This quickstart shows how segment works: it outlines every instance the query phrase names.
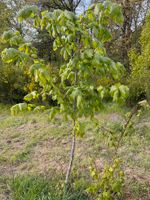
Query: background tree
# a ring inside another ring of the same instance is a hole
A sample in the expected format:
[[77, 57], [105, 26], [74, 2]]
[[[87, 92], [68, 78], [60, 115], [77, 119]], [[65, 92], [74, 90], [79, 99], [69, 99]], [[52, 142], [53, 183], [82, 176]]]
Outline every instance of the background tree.
[[[119, 26], [114, 29], [114, 25], [110, 26], [110, 29], [113, 29], [113, 40], [111, 41], [107, 44], [107, 48], [109, 55], [115, 59], [116, 60], [120, 60], [125, 66], [128, 71], [130, 71], [130, 67], [128, 53], [131, 47], [138, 47], [139, 45], [140, 44], [136, 41], [139, 40], [139, 39], [142, 27], [145, 21], [145, 18], [147, 14], [150, 7], [150, 0], [114, 0], [114, 2], [121, 4], [124, 18], [123, 26]], [[103, 0], [93, 0], [92, 3], [97, 2], [103, 2]]]
[[77, 8], [81, 2], [83, 0], [55, 0], [49, 1], [51, 0], [42, 0], [44, 1], [39, 0], [39, 5], [40, 5], [45, 8], [49, 10], [59, 9], [63, 10], [67, 10], [73, 12], [75, 12]]
[[149, 37], [150, 31], [150, 15], [148, 15], [146, 19], [146, 22], [142, 30], [139, 42], [140, 44], [140, 52], [139, 54], [139, 49], [135, 49], [137, 48], [131, 50], [129, 56], [130, 54], [130, 59], [132, 70], [132, 72], [129, 80], [129, 84], [132, 95], [130, 95], [130, 101], [133, 102], [140, 100], [138, 99], [142, 99], [146, 98], [150, 103], [150, 61], [149, 57], [150, 47]]
[[[27, 68], [24, 68], [24, 69], [20, 67], [15, 65], [14, 63], [8, 64], [3, 63], [0, 56], [0, 77], [1, 75], [0, 84], [0, 102], [11, 103], [19, 102], [22, 101], [24, 96], [35, 87], [35, 82], [29, 78], [28, 72]], [[20, 32], [22, 36], [24, 36], [26, 32], [26, 28], [24, 23], [19, 23], [15, 15], [20, 8], [20, 7], [24, 5], [25, 1], [15, 1], [17, 0], [7, 2], [7, 4], [5, 0], [0, 2], [0, 17], [1, 21], [0, 30], [0, 52], [6, 47], [10, 47], [10, 44], [6, 43], [3, 42], [2, 37], [2, 33], [7, 30], [20, 31], [18, 32]], [[11, 45], [14, 47], [18, 44], [14, 40]], [[11, 31], [10, 31], [10, 37], [12, 33]]]

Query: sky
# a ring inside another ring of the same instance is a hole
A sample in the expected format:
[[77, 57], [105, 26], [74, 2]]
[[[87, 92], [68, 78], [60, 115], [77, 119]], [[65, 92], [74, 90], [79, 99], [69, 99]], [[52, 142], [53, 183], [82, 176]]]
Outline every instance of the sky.
[[79, 14], [83, 12], [85, 8], [86, 9], [87, 9], [89, 5], [91, 0], [82, 0], [82, 2], [78, 9], [77, 8], [77, 13], [79, 13]]

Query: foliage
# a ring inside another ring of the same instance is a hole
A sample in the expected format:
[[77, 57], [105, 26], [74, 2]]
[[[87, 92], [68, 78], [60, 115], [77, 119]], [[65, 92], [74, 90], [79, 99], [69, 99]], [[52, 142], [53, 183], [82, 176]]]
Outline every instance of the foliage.
[[[139, 39], [141, 33], [142, 27], [145, 22], [145, 20], [150, 8], [150, 0], [113, 0], [113, 2], [117, 2], [117, 3], [121, 4], [123, 16], [124, 16], [124, 21], [122, 27], [118, 26], [114, 28], [114, 24], [109, 25], [111, 30], [112, 28], [113, 37], [114, 35], [113, 40], [108, 43], [106, 47], [108, 52], [109, 56], [115, 60], [119, 61], [124, 64], [125, 68], [126, 68], [128, 73], [130, 73], [130, 66], [128, 53], [130, 49], [135, 47], [137, 48], [139, 47], [139, 43], [137, 42]], [[92, 2], [101, 2], [101, 0], [92, 0]]]
[[149, 102], [150, 100], [150, 72], [149, 68], [150, 64], [150, 59], [149, 55], [150, 47], [150, 43], [148, 39], [148, 36], [150, 32], [150, 15], [148, 15], [146, 21], [145, 26], [144, 24], [140, 39], [140, 43], [141, 49], [139, 54], [136, 50], [137, 49], [132, 49], [130, 52], [129, 57], [130, 55], [130, 61], [132, 69], [132, 72], [129, 80], [130, 92], [130, 97], [131, 101], [135, 102], [141, 99], [146, 98]]
[[28, 17], [33, 17], [37, 14], [35, 13], [38, 13], [38, 9], [37, 6], [27, 6], [25, 7], [19, 11], [18, 16], [19, 21], [21, 22], [25, 19], [30, 18]]
[[109, 200], [122, 199], [123, 193], [123, 189], [125, 181], [124, 178], [124, 172], [121, 166], [120, 158], [119, 160], [118, 157], [118, 151], [121, 146], [122, 140], [123, 140], [125, 136], [129, 135], [129, 133], [133, 126], [133, 119], [135, 116], [138, 117], [141, 115], [142, 111], [146, 109], [149, 110], [150, 108], [149, 104], [145, 101], [141, 101], [131, 112], [132, 113], [127, 113], [126, 118], [126, 122], [123, 124], [117, 124], [117, 126], [113, 128], [109, 129], [105, 126], [101, 128], [103, 131], [107, 132], [107, 136], [109, 132], [109, 136], [110, 137], [106, 136], [108, 143], [109, 146], [113, 146], [115, 149], [115, 153], [110, 164], [105, 166], [101, 173], [100, 174], [95, 166], [90, 168], [91, 172], [91, 176], [93, 179], [93, 184], [91, 184], [87, 190], [87, 192], [91, 194], [94, 198], [94, 199], [101, 200]]
[[[37, 14], [37, 8], [29, 9], [29, 7], [25, 7], [19, 14], [19, 19], [23, 20], [24, 14], [27, 19], [26, 13], [30, 14], [27, 16], [35, 18], [35, 24], [39, 25], [43, 28], [46, 27], [50, 35], [51, 35], [55, 38], [54, 43], [54, 50], [61, 49], [61, 54], [66, 61], [66, 63], [60, 69], [59, 76], [60, 74], [61, 83], [57, 84], [59, 78], [55, 77], [50, 77], [47, 72], [46, 67], [40, 60], [32, 58], [36, 53], [34, 49], [29, 47], [26, 49], [22, 43], [18, 50], [12, 48], [4, 50], [2, 54], [2, 57], [5, 62], [18, 62], [22, 64], [30, 59], [32, 64], [30, 71], [35, 77], [36, 81], [38, 81], [43, 88], [43, 93], [51, 93], [55, 101], [56, 98], [60, 107], [60, 111], [74, 118], [89, 115], [93, 115], [96, 110], [99, 110], [103, 98], [104, 88], [100, 90], [98, 89], [102, 86], [95, 84], [94, 75], [99, 75], [99, 79], [109, 76], [116, 80], [117, 80], [121, 73], [122, 67], [119, 63], [115, 64], [112, 60], [107, 57], [103, 43], [109, 40], [111, 36], [107, 28], [111, 17], [115, 23], [120, 23], [122, 20], [121, 12], [116, 4], [112, 4], [106, 1], [104, 4], [98, 4], [94, 7], [90, 8], [85, 15], [81, 14], [78, 18], [75, 14], [65, 11], [57, 10], [53, 12], [42, 12], [42, 19], [34, 16]], [[122, 95], [126, 93], [126, 87], [121, 86]], [[76, 112], [74, 112], [74, 99], [77, 105]], [[103, 13], [97, 22], [96, 19], [100, 12]], [[110, 92], [114, 95], [116, 95], [115, 100], [119, 99], [115, 92]], [[117, 87], [112, 90], [117, 91]], [[88, 34], [91, 30], [92, 35]], [[11, 41], [9, 38], [9, 42], [11, 45]]]
[[6, 3], [2, 2], [0, 2], [0, 22], [1, 20], [0, 29], [0, 37], [2, 33], [7, 29], [8, 29], [9, 25], [9, 19], [11, 15], [11, 12], [9, 8], [8, 10]]
[[0, 67], [0, 78], [1, 76], [0, 83], [0, 100], [1, 102], [5, 102], [10, 103], [19, 102], [23, 100], [24, 95], [26, 95], [27, 91], [25, 85], [27, 86], [27, 79], [22, 69], [19, 68], [11, 64], [2, 64]]
[[[23, 98], [30, 90], [31, 85], [33, 85], [33, 82], [31, 83], [27, 74], [27, 71], [24, 69], [11, 63], [6, 64], [2, 63], [1, 57], [0, 59], [0, 78], [1, 76], [0, 83], [0, 102], [7, 103], [17, 103], [23, 100]], [[0, 52], [5, 48], [9, 46], [6, 42], [10, 41], [11, 46], [15, 46], [19, 44], [24, 41], [23, 40], [19, 32], [10, 30], [11, 31], [5, 31], [10, 28], [12, 20], [10, 20], [12, 16], [12, 10], [9, 8], [7, 6], [4, 2], [0, 2], [0, 17], [1, 21], [0, 34]], [[15, 49], [10, 49], [9, 52], [15, 59], [16, 53]], [[5, 33], [2, 35], [3, 31]]]
[[91, 176], [93, 179], [93, 184], [91, 184], [87, 190], [87, 192], [93, 196], [95, 200], [109, 200], [122, 199], [122, 192], [124, 185], [124, 173], [121, 168], [121, 164], [119, 159], [114, 159], [112, 163], [108, 165], [106, 165], [101, 173], [98, 172], [95, 167], [92, 167], [90, 168]]

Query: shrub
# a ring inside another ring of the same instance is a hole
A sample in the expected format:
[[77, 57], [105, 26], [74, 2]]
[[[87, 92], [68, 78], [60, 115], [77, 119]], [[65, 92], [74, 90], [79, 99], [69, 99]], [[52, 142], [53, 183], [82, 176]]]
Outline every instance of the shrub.
[[105, 166], [102, 172], [100, 173], [97, 171], [95, 167], [90, 169], [91, 173], [91, 177], [93, 178], [93, 182], [87, 190], [87, 191], [90, 195], [95, 198], [92, 199], [101, 200], [109, 200], [122, 199], [122, 194], [124, 183], [124, 172], [122, 171], [119, 159], [114, 159], [114, 161], [110, 164]]
[[9, 103], [18, 102], [22, 101], [23, 98], [26, 93], [26, 89], [25, 86], [27, 82], [26, 78], [27, 78], [24, 74], [23, 70], [16, 66], [12, 65], [5, 65], [1, 64], [0, 67], [0, 102], [5, 102]]
[[136, 102], [145, 98], [149, 101], [150, 101], [150, 54], [149, 56], [150, 48], [150, 43], [149, 39], [150, 29], [150, 15], [148, 15], [146, 21], [146, 22], [143, 28], [140, 39], [140, 43], [141, 49], [139, 54], [136, 49], [132, 49], [129, 54], [131, 67], [131, 75], [129, 79], [130, 96], [129, 97], [130, 102]]

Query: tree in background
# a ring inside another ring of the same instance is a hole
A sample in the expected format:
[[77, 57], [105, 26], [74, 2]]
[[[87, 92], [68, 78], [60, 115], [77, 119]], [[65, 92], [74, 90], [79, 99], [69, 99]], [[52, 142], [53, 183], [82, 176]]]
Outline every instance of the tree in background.
[[140, 44], [140, 52], [139, 49], [132, 49], [130, 52], [130, 61], [132, 69], [131, 74], [129, 81], [130, 91], [131, 89], [130, 101], [133, 102], [137, 101], [141, 99], [147, 98], [147, 99], [150, 103], [150, 42], [149, 38], [150, 32], [150, 15], [148, 15], [146, 19], [145, 25], [143, 27], [140, 38], [139, 42]]
[[76, 10], [81, 2], [83, 0], [39, 0], [39, 5], [42, 5], [40, 6], [49, 10], [56, 10], [54, 9], [67, 10], [72, 12], [76, 12]]
[[[23, 69], [19, 66], [16, 66], [15, 63], [7, 64], [2, 62], [1, 57], [0, 58], [0, 78], [1, 76], [0, 83], [0, 102], [11, 103], [15, 103], [22, 101], [24, 96], [35, 87], [35, 83], [29, 76], [28, 72], [27, 67]], [[0, 17], [1, 21], [0, 28], [0, 52], [6, 47], [10, 47], [10, 44], [6, 43], [3, 42], [2, 35], [3, 32], [9, 29], [17, 31], [19, 31], [23, 38], [26, 32], [25, 24], [21, 23], [18, 22], [15, 16], [17, 12], [21, 7], [21, 6], [25, 5], [25, 1], [17, 1], [15, 0], [6, 2], [5, 0], [4, 0], [0, 2]], [[12, 45], [14, 48], [17, 44], [17, 41], [12, 41]], [[11, 31], [10, 34], [11, 36]]]
[[10, 8], [9, 10], [4, 2], [0, 2], [0, 22], [1, 20], [0, 27], [0, 35], [6, 30], [8, 29], [10, 23], [10, 19], [9, 21], [11, 13]]
[[[24, 88], [24, 84], [26, 83], [24, 74], [22, 70], [18, 68], [14, 65], [3, 64], [1, 58], [0, 60], [0, 102], [5, 102], [9, 103], [18, 102], [21, 100], [22, 100], [23, 96], [26, 94], [23, 89]], [[0, 53], [5, 47], [9, 46], [2, 42], [2, 40], [1, 36], [3, 32], [11, 28], [12, 24], [12, 10], [9, 8], [7, 6], [4, 2], [0, 2], [0, 22], [1, 20], [0, 27]]]
[[[108, 43], [107, 48], [109, 55], [115, 59], [116, 60], [120, 60], [125, 66], [128, 71], [130, 71], [130, 69], [128, 53], [131, 47], [139, 47], [139, 43], [136, 41], [139, 40], [139, 39], [142, 27], [145, 21], [146, 16], [150, 7], [150, 0], [112, 0], [117, 3], [121, 4], [124, 18], [124, 21], [122, 26], [117, 26], [114, 30], [114, 25], [110, 26], [110, 29], [113, 29], [113, 40]], [[103, 2], [103, 0], [92, 0], [91, 3], [98, 2]]]

